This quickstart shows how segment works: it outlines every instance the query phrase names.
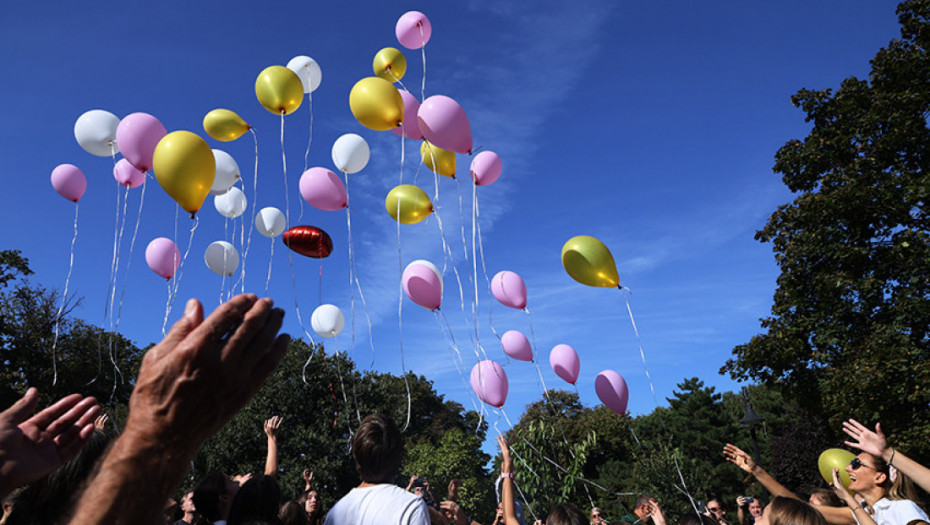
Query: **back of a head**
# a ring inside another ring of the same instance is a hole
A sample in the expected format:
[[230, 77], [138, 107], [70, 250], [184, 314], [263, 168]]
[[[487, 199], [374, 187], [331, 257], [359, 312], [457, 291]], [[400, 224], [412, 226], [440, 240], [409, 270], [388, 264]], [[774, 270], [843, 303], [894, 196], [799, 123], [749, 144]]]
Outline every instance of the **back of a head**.
[[215, 471], [202, 478], [194, 489], [192, 499], [197, 512], [212, 522], [221, 519], [220, 512], [219, 497], [227, 493], [226, 482], [226, 475], [221, 472]]
[[279, 523], [278, 514], [278, 507], [281, 495], [279, 485], [273, 477], [260, 474], [253, 477], [243, 484], [237, 492], [230, 509], [228, 523], [230, 525], [239, 525], [254, 521], [264, 521], [270, 523]]
[[680, 518], [678, 525], [718, 525], [713, 519], [708, 516], [704, 515], [700, 515], [690, 512]]
[[769, 525], [827, 525], [824, 517], [813, 507], [807, 503], [797, 499], [778, 496], [773, 499], [770, 510]]
[[552, 507], [545, 521], [545, 525], [588, 525], [588, 518], [576, 507], [568, 503], [558, 503]]
[[352, 452], [356, 462], [356, 468], [362, 481], [372, 483], [383, 483], [392, 482], [395, 475], [399, 468], [404, 450], [402, 437], [398, 428], [394, 422], [386, 416], [381, 414], [374, 414], [366, 417], [359, 426], [352, 443]]
[[278, 516], [283, 525], [310, 525], [310, 521], [309, 517], [305, 511], [304, 506], [296, 501], [289, 501], [282, 506], [279, 511]]
[[838, 497], [834, 491], [824, 488], [816, 488], [812, 490], [811, 499], [811, 503], [825, 506], [836, 507], [844, 507], [845, 503]]

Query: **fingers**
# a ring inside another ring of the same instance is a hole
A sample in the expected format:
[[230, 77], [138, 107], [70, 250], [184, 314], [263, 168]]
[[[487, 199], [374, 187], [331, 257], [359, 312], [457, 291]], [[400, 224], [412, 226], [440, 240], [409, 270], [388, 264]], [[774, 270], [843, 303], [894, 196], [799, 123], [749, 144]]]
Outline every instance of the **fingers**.
[[[247, 345], [242, 354], [244, 364], [250, 364], [260, 359], [272, 348], [279, 330], [283, 324], [284, 310], [280, 308], [274, 308], [261, 317], [262, 323], [257, 332], [247, 343]], [[244, 328], [248, 321], [243, 323]]]
[[[72, 394], [62, 398], [53, 404], [39, 412], [27, 421], [32, 424], [43, 430], [65, 414], [71, 414], [75, 418], [68, 424], [72, 424], [79, 416], [70, 412], [77, 404], [83, 403], [81, 394]], [[93, 398], [86, 398], [91, 400], [91, 404], [97, 403]]]
[[[48, 409], [41, 412], [30, 421], [40, 428], [44, 429], [47, 433], [54, 436], [62, 433], [72, 427], [82, 427], [88, 423], [92, 423], [93, 419], [99, 411], [95, 398], [89, 397], [81, 400], [72, 406], [69, 410], [53, 421], [42, 424], [40, 418]], [[77, 396], [75, 400], [81, 399], [79, 395], [75, 394], [72, 396]], [[58, 402], [49, 409], [55, 407], [62, 402]]]
[[203, 309], [201, 303], [196, 299], [192, 298], [186, 303], [185, 313], [172, 327], [160, 344], [168, 348], [174, 348], [203, 322]]
[[258, 300], [254, 294], [244, 294], [235, 297], [219, 307], [197, 327], [192, 334], [203, 341], [210, 341], [219, 342], [232, 329], [243, 322], [243, 318]]
[[[230, 328], [228, 340], [222, 350], [221, 359], [237, 361], [242, 357], [248, 358], [253, 346], [253, 342], [264, 330], [271, 321], [273, 301], [269, 298], [263, 298], [254, 303], [245, 313], [239, 325]], [[282, 319], [284, 311], [278, 310]], [[246, 365], [247, 361], [243, 361], [241, 366]]]
[[38, 401], [38, 392], [36, 388], [30, 387], [26, 392], [23, 397], [17, 401], [9, 408], [0, 414], [0, 418], [9, 419], [12, 423], [17, 425], [28, 418], [28, 417], [36, 408]]

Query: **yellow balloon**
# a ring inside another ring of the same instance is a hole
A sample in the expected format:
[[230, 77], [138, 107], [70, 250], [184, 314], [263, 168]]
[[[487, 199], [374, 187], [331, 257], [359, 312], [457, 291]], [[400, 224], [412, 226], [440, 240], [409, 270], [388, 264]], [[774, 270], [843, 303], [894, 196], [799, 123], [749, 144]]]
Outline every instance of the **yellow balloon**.
[[387, 211], [392, 218], [404, 224], [415, 224], [423, 220], [433, 212], [433, 207], [426, 193], [418, 187], [413, 185], [399, 185], [392, 189], [388, 194], [385, 203]]
[[201, 207], [212, 186], [215, 175], [215, 159], [209, 144], [199, 136], [189, 131], [175, 131], [164, 136], [158, 143], [154, 151], [153, 162], [153, 171], [162, 188], [185, 210], [191, 213], [192, 217]]
[[293, 113], [300, 106], [304, 96], [303, 84], [296, 73], [284, 66], [270, 66], [260, 73], [255, 84], [256, 95], [261, 105], [270, 112], [277, 115]]
[[568, 274], [577, 281], [588, 286], [609, 287], [619, 287], [619, 278], [614, 259], [608, 248], [600, 241], [592, 236], [581, 235], [572, 238], [564, 244], [562, 251], [562, 262]]
[[402, 79], [406, 71], [406, 60], [401, 51], [395, 48], [390, 47], [380, 50], [375, 56], [373, 62], [373, 69], [375, 74], [379, 77], [393, 83]]
[[441, 175], [454, 178], [456, 171], [456, 157], [454, 152], [442, 149], [424, 140], [421, 146], [421, 158], [424, 164], [432, 171]]
[[223, 109], [216, 109], [211, 111], [204, 117], [203, 126], [206, 133], [211, 137], [217, 140], [225, 142], [236, 140], [251, 128], [240, 116], [231, 110]]
[[364, 126], [375, 131], [383, 131], [399, 126], [403, 121], [404, 106], [402, 97], [398, 91], [390, 82], [378, 77], [366, 77], [355, 84], [350, 93], [349, 102], [351, 110], [356, 119]]
[[848, 488], [851, 481], [848, 473], [844, 470], [856, 456], [851, 452], [841, 449], [833, 448], [825, 451], [821, 454], [818, 460], [818, 468], [824, 480], [828, 483], [833, 483], [832, 469], [836, 467], [839, 471], [839, 477], [844, 487]]

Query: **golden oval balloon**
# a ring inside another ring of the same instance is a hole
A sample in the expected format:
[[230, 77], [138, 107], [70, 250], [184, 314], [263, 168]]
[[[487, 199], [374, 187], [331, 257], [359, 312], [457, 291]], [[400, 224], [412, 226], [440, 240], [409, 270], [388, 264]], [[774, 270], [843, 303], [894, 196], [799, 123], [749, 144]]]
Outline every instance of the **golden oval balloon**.
[[175, 131], [164, 136], [155, 147], [153, 158], [153, 171], [162, 188], [185, 210], [191, 213], [192, 217], [201, 207], [212, 186], [215, 175], [215, 158], [210, 147], [204, 139], [190, 131]]
[[204, 117], [203, 124], [204, 130], [208, 135], [216, 140], [226, 142], [236, 140], [252, 127], [233, 111], [226, 109], [216, 109], [211, 111]]
[[380, 50], [375, 56], [373, 62], [373, 69], [375, 74], [379, 77], [393, 83], [402, 79], [406, 71], [406, 60], [401, 51], [395, 48], [390, 47]]
[[607, 287], [619, 287], [619, 278], [614, 259], [608, 248], [600, 241], [592, 236], [581, 235], [572, 238], [564, 244], [562, 251], [562, 262], [568, 274], [577, 281], [588, 286]]
[[454, 178], [456, 171], [456, 159], [455, 152], [442, 149], [424, 140], [421, 146], [421, 158], [424, 164], [433, 172], [441, 175]]
[[300, 106], [304, 96], [303, 84], [296, 73], [284, 66], [270, 66], [260, 73], [255, 84], [256, 95], [261, 105], [270, 112], [277, 115], [293, 113]]
[[399, 126], [403, 121], [404, 106], [402, 97], [396, 88], [388, 81], [378, 77], [366, 77], [355, 84], [350, 93], [349, 102], [351, 110], [356, 119], [364, 126], [375, 131], [383, 131]]
[[832, 469], [836, 467], [839, 471], [840, 482], [848, 489], [850, 482], [849, 473], [844, 470], [856, 456], [853, 453], [843, 449], [833, 448], [825, 451], [818, 457], [818, 468], [824, 480], [828, 483], [833, 483]]
[[416, 186], [412, 185], [399, 185], [392, 189], [388, 194], [385, 203], [387, 211], [392, 218], [403, 224], [415, 224], [423, 220], [434, 211], [428, 196], [423, 190]]

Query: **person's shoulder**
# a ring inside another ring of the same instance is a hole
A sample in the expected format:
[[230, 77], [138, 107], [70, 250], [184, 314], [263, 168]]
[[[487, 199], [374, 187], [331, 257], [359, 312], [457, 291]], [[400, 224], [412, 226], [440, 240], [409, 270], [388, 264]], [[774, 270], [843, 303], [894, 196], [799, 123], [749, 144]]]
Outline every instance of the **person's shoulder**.
[[925, 511], [914, 501], [907, 499], [901, 499], [899, 500], [892, 500], [892, 508], [895, 513], [904, 513], [910, 516], [919, 516], [922, 520], [927, 521], [928, 517]]

